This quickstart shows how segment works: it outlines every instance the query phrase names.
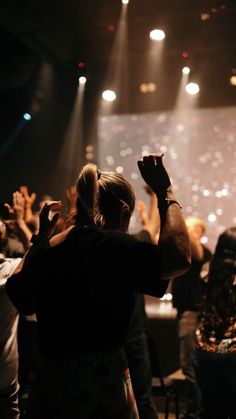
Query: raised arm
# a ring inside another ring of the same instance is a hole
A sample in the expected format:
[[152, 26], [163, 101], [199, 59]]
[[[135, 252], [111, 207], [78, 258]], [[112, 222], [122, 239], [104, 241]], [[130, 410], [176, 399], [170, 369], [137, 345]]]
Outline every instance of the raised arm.
[[30, 239], [32, 235], [31, 231], [28, 227], [24, 219], [24, 209], [25, 203], [24, 198], [20, 192], [18, 191], [17, 191], [13, 193], [13, 208], [15, 212], [15, 216], [16, 224], [19, 234], [19, 237], [24, 247], [25, 252], [29, 249], [30, 245]]
[[150, 202], [149, 207], [142, 201], [138, 201], [137, 206], [137, 208], [139, 215], [140, 220], [142, 224], [144, 230], [145, 230], [149, 233], [152, 243], [156, 244], [158, 240], [160, 228], [160, 217], [159, 212], [157, 206], [157, 197], [156, 195], [151, 188], [147, 185], [145, 185], [145, 189], [150, 198]]
[[18, 234], [18, 236], [24, 247], [25, 252], [29, 249], [30, 245], [30, 239], [32, 235], [31, 231], [26, 224], [25, 220], [24, 219], [24, 211], [25, 201], [23, 195], [18, 191], [17, 191], [13, 193], [13, 204], [11, 207], [9, 204], [5, 204], [5, 205], [9, 212], [13, 217]]
[[160, 213], [161, 224], [159, 240], [158, 244], [160, 249], [161, 255], [160, 261], [161, 265], [161, 273], [162, 279], [169, 279], [180, 275], [189, 269], [191, 261], [190, 241], [186, 226], [181, 210], [180, 206], [176, 199], [171, 187], [169, 176], [162, 162], [163, 154], [145, 156], [142, 161], [138, 161], [138, 166], [142, 176], [145, 181], [157, 195], [159, 213]]
[[36, 199], [36, 193], [29, 194], [28, 188], [26, 185], [22, 185], [19, 189], [24, 198], [25, 205], [25, 209], [24, 218], [26, 223], [29, 223], [34, 217], [32, 209], [34, 203]]

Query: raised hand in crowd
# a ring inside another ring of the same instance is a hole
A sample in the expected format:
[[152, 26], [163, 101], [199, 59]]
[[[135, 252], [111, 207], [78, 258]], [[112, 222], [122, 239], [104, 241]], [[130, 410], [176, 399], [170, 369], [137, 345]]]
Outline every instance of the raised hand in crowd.
[[24, 198], [25, 204], [25, 209], [24, 218], [26, 223], [30, 223], [33, 218], [34, 217], [32, 208], [35, 202], [37, 196], [35, 192], [34, 192], [30, 194], [29, 193], [28, 187], [25, 185], [21, 185], [23, 186], [20, 186], [19, 190]]
[[75, 185], [71, 185], [68, 189], [65, 190], [67, 202], [68, 208], [68, 213], [74, 215], [72, 214], [76, 213], [76, 202], [77, 194], [76, 187]]
[[148, 194], [150, 199], [150, 203], [149, 208], [144, 201], [139, 200], [137, 203], [137, 209], [139, 216], [140, 221], [144, 229], [148, 231], [150, 235], [152, 243], [157, 243], [159, 234], [160, 226], [160, 217], [157, 206], [157, 197], [156, 195], [148, 185], [145, 185], [144, 188], [147, 193]]
[[[138, 161], [138, 166], [142, 176], [146, 182], [157, 195], [159, 212], [161, 221], [160, 229], [159, 244], [162, 256], [162, 272], [164, 273], [163, 278], [171, 278], [180, 275], [183, 271], [183, 267], [185, 266], [184, 271], [186, 271], [186, 266], [190, 264], [190, 243], [188, 236], [187, 228], [182, 214], [180, 210], [181, 208], [173, 193], [169, 176], [163, 164], [162, 158], [165, 155], [161, 154], [145, 156], [143, 159]], [[169, 256], [171, 253], [171, 259]]]
[[49, 238], [52, 237], [56, 230], [57, 223], [60, 217], [60, 213], [62, 206], [62, 205], [61, 201], [50, 201], [46, 203], [45, 202], [44, 206], [41, 211], [39, 216], [40, 220], [39, 235], [41, 237]]
[[12, 205], [6, 203], [5, 206], [8, 210], [10, 221], [12, 223], [13, 223], [17, 230], [16, 232], [19, 238], [23, 245], [25, 250], [28, 250], [30, 246], [30, 239], [32, 235], [31, 231], [26, 224], [25, 219], [24, 221], [25, 205], [25, 200], [21, 192], [17, 191], [13, 193]]

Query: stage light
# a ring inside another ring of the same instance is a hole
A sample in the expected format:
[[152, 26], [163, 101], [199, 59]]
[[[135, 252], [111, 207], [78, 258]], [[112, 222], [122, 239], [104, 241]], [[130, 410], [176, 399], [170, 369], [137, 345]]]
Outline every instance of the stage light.
[[144, 83], [140, 84], [140, 88], [139, 86], [141, 92], [144, 93], [152, 93], [156, 91], [156, 84], [152, 82], [148, 82], [150, 83]]
[[163, 30], [157, 29], [155, 29], [151, 31], [149, 36], [150, 36], [151, 39], [155, 41], [161, 41], [165, 38], [165, 34]]
[[93, 152], [94, 148], [93, 145], [87, 145], [85, 148], [86, 152]]
[[148, 85], [148, 90], [151, 94], [152, 93], [156, 91], [156, 84], [152, 82], [149, 82]]
[[190, 83], [189, 83], [185, 86], [185, 90], [188, 94], [193, 95], [197, 95], [195, 94], [199, 93], [200, 89], [198, 84], [193, 82]]
[[129, 0], [122, 0], [122, 4], [128, 4], [129, 2]]
[[141, 85], [140, 83], [140, 91], [143, 93], [147, 93], [148, 91], [148, 87], [146, 83], [142, 83]]
[[103, 99], [106, 101], [111, 102], [116, 100], [116, 95], [114, 91], [110, 90], [105, 90], [102, 94]]
[[188, 59], [189, 55], [187, 51], [182, 51], [181, 53], [181, 57], [186, 59], [187, 57]]
[[184, 68], [183, 66], [182, 73], [186, 75], [190, 74], [190, 68], [186, 66]]
[[236, 86], [236, 75], [234, 75], [230, 77], [230, 83], [232, 86]]
[[108, 24], [107, 27], [107, 31], [110, 32], [114, 32], [115, 28], [116, 27], [112, 24]]
[[201, 19], [202, 21], [206, 21], [206, 20], [210, 19], [210, 14], [208, 13], [201, 13]]
[[87, 80], [86, 77], [82, 76], [80, 77], [79, 78], [79, 83], [84, 84], [85, 84]]
[[23, 116], [23, 118], [27, 121], [31, 120], [32, 117], [31, 116], [29, 113], [25, 113]]

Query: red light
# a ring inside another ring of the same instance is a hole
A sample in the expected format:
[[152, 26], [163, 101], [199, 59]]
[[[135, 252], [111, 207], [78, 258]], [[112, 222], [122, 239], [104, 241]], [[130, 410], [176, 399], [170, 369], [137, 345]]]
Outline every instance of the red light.
[[85, 63], [83, 62], [79, 62], [78, 65], [79, 68], [81, 69], [85, 67]]
[[187, 51], [185, 51], [181, 52], [182, 59], [183, 58], [188, 58], [189, 55]]
[[108, 24], [107, 27], [108, 32], [114, 32], [115, 28], [113, 24]]

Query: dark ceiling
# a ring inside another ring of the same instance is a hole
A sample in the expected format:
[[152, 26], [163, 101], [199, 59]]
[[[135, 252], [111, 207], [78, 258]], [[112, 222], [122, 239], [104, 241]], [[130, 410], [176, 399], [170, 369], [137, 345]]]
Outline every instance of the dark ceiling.
[[[171, 107], [171, 100], [165, 104], [165, 98], [169, 96], [167, 90], [169, 84], [172, 91], [177, 85], [177, 77], [183, 64], [190, 64], [193, 76], [205, 87], [202, 96], [202, 106], [210, 106], [233, 105], [236, 99], [235, 90], [227, 83], [231, 73], [236, 71], [236, 1], [178, 0], [129, 0], [127, 22], [128, 33], [129, 89], [130, 95], [135, 97], [137, 103], [139, 92], [139, 84], [145, 81], [145, 69], [143, 65], [147, 51], [149, 30], [160, 25], [166, 32], [164, 59], [164, 67], [166, 75], [165, 90], [156, 91], [164, 102], [163, 107]], [[40, 0], [35, 1], [29, 0], [1, 1], [0, 12], [0, 38], [1, 46], [0, 89], [4, 90], [23, 85], [31, 75], [40, 60], [46, 60], [58, 66], [77, 68], [78, 62], [84, 62], [85, 66], [83, 70], [92, 82], [96, 83], [100, 78], [104, 77], [117, 28], [122, 5], [120, 0]], [[190, 55], [185, 61], [181, 56], [182, 51], [187, 51]], [[163, 79], [159, 84], [163, 87]]]

